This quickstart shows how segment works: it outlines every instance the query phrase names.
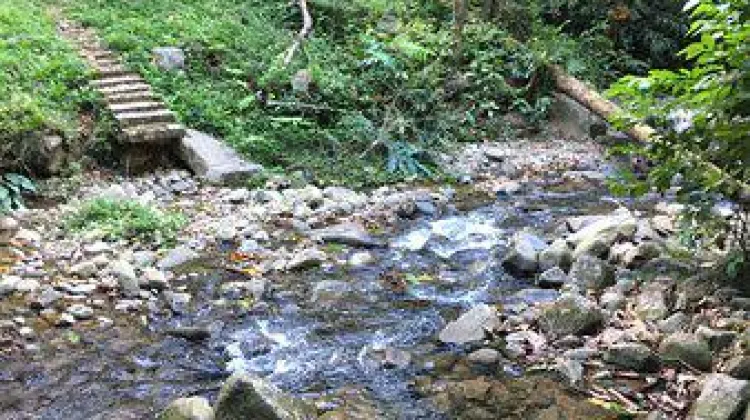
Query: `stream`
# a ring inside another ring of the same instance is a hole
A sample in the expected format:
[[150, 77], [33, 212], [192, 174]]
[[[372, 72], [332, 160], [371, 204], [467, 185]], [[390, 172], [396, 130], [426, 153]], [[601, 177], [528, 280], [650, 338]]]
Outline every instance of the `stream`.
[[[222, 282], [241, 280], [241, 274], [221, 270], [210, 262], [189, 269], [197, 273], [186, 285], [194, 297], [190, 307], [182, 315], [168, 316], [155, 309], [139, 317], [111, 315], [115, 325], [105, 329], [48, 330], [43, 333], [43, 346], [36, 355], [1, 359], [0, 372], [0, 419], [150, 419], [175, 397], [198, 394], [214, 399], [224, 378], [231, 372], [244, 370], [265, 378], [284, 390], [316, 401], [321, 408], [346, 412], [350, 418], [445, 419], [429, 400], [416, 396], [413, 379], [421, 375], [442, 375], [440, 359], [461, 350], [441, 345], [436, 338], [442, 326], [476, 303], [513, 305], [514, 301], [555, 299], [557, 291], [534, 289], [530, 279], [515, 278], [503, 270], [500, 262], [512, 233], [527, 226], [550, 234], [564, 217], [611, 211], [617, 203], [598, 186], [555, 192], [538, 189], [525, 195], [502, 197], [477, 209], [407, 222], [402, 233], [390, 239], [387, 248], [370, 250], [375, 262], [357, 267], [337, 264], [298, 272], [270, 274], [264, 300], [248, 306], [215, 304]], [[163, 334], [170, 327], [203, 325], [212, 333], [209, 340], [195, 342]], [[521, 366], [505, 364], [498, 374], [511, 378], [524, 374]], [[362, 250], [343, 247], [338, 251], [343, 259]]]

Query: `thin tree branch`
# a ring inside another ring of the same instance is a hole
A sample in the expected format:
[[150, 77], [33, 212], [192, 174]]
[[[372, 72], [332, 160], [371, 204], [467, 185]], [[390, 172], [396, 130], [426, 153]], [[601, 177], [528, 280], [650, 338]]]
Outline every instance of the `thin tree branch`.
[[313, 20], [307, 5], [307, 0], [298, 0], [298, 3], [303, 16], [303, 25], [293, 43], [288, 49], [285, 55], [284, 62], [285, 66], [289, 65], [293, 58], [295, 53], [301, 46], [304, 41], [308, 36], [313, 26]]

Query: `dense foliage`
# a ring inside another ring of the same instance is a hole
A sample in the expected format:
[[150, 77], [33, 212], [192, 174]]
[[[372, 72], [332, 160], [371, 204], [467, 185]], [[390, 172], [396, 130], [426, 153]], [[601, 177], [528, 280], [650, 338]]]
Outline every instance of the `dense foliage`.
[[86, 103], [90, 102], [91, 92], [86, 86], [88, 71], [75, 52], [57, 36], [55, 24], [35, 2], [24, 2], [23, 7], [19, 7], [19, 2], [12, 0], [0, 0], [0, 73], [0, 169], [22, 166], [34, 160], [41, 149], [42, 135], [55, 133], [67, 137], [76, 137], [79, 124], [79, 112]]
[[[692, 20], [690, 32], [695, 40], [681, 52], [682, 57], [691, 62], [690, 67], [676, 71], [652, 70], [647, 77], [626, 77], [612, 87], [610, 93], [618, 97], [626, 103], [631, 116], [623, 123], [633, 122], [633, 118], [647, 122], [657, 129], [658, 134], [650, 146], [631, 151], [645, 154], [658, 164], [645, 182], [640, 183], [640, 191], [652, 186], [664, 189], [676, 184], [680, 185], [683, 198], [700, 208], [706, 207], [722, 197], [733, 198], [741, 207], [738, 218], [728, 226], [733, 232], [729, 246], [740, 248], [739, 261], [750, 261], [750, 244], [747, 240], [747, 217], [750, 189], [746, 186], [750, 179], [750, 20], [750, 2], [746, 0], [733, 0], [718, 2], [711, 0], [692, 0], [685, 7], [691, 12]], [[738, 272], [736, 262], [733, 271]]]
[[[309, 2], [315, 23], [313, 32], [288, 67], [281, 59], [302, 21], [296, 4], [279, 1], [160, 0], [117, 2], [98, 0], [64, 1], [67, 15], [96, 28], [112, 47], [122, 52], [131, 66], [144, 74], [186, 124], [219, 135], [243, 152], [267, 166], [301, 170], [323, 181], [370, 185], [410, 176], [436, 174], [428, 153], [457, 141], [476, 141], [497, 138], [509, 129], [499, 116], [510, 110], [523, 114], [532, 126], [543, 121], [549, 101], [541, 69], [547, 60], [564, 61], [578, 74], [605, 76], [606, 66], [596, 59], [611, 50], [608, 39], [583, 36], [578, 41], [553, 28], [536, 23], [527, 45], [513, 41], [515, 35], [496, 23], [483, 19], [479, 9], [472, 8], [463, 38], [463, 56], [454, 55], [453, 14], [450, 3], [317, 0]], [[154, 67], [150, 56], [153, 47], [178, 45], [188, 53], [188, 65], [184, 72], [166, 72]]]

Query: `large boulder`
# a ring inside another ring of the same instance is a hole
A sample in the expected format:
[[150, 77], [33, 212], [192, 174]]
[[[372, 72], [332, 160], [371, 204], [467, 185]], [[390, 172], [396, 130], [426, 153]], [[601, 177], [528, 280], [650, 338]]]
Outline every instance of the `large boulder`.
[[454, 321], [450, 322], [446, 326], [439, 334], [439, 340], [444, 343], [453, 344], [462, 344], [484, 340], [487, 331], [492, 331], [496, 329], [500, 326], [500, 320], [496, 308], [485, 304], [478, 304]]
[[712, 361], [712, 354], [709, 345], [695, 334], [678, 332], [665, 337], [659, 348], [659, 352], [663, 360], [668, 361], [681, 361], [695, 368], [705, 371], [710, 370]]
[[574, 247], [573, 258], [577, 258], [585, 254], [589, 254], [601, 257], [606, 256], [613, 244], [619, 240], [628, 239], [632, 239], [637, 229], [637, 221], [628, 210], [617, 210], [607, 217], [598, 220], [582, 228], [582, 229], [566, 238], [569, 244]]
[[742, 411], [750, 395], [750, 382], [736, 379], [724, 374], [712, 374], [707, 376], [704, 382], [701, 393], [695, 402], [693, 408], [690, 418], [694, 420], [729, 420], [737, 418]]
[[503, 265], [510, 270], [519, 274], [526, 274], [535, 272], [539, 269], [538, 257], [540, 252], [547, 248], [547, 242], [532, 233], [526, 231], [522, 231], [516, 233], [511, 240], [510, 248], [503, 261]]
[[603, 325], [604, 317], [601, 311], [594, 303], [579, 295], [573, 294], [564, 294], [553, 303], [545, 307], [542, 311], [539, 320], [539, 325], [544, 332], [562, 337], [569, 335], [583, 335], [596, 332]]
[[604, 354], [604, 359], [606, 362], [639, 372], [656, 372], [660, 366], [660, 359], [646, 346], [639, 343], [620, 343], [610, 346]]
[[593, 256], [584, 254], [578, 257], [573, 263], [570, 270], [569, 275], [571, 283], [586, 289], [602, 290], [615, 284], [615, 268], [605, 261]]
[[641, 291], [636, 298], [635, 312], [640, 319], [647, 321], [658, 321], [664, 319], [669, 315], [668, 295], [667, 289], [664, 285], [657, 283], [650, 283], [643, 287]]
[[187, 398], [180, 398], [172, 402], [157, 418], [157, 420], [214, 420], [214, 413], [208, 401], [202, 397], [189, 397]]
[[329, 227], [312, 231], [311, 235], [317, 239], [327, 243], [338, 243], [358, 247], [380, 247], [385, 245], [383, 242], [375, 238], [360, 225], [355, 223], [344, 223]]
[[540, 252], [538, 256], [538, 263], [541, 270], [547, 270], [555, 267], [559, 267], [566, 270], [569, 268], [572, 262], [572, 252], [565, 239], [557, 239], [550, 244], [550, 246]]
[[316, 418], [316, 409], [313, 405], [294, 397], [287, 395], [272, 385], [259, 378], [242, 373], [236, 373], [225, 382], [218, 396], [215, 408], [215, 420], [303, 420]]

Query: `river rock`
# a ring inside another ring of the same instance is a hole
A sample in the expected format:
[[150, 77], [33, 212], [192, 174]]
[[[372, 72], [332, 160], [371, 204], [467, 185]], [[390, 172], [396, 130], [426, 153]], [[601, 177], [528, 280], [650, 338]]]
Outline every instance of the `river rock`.
[[157, 418], [157, 420], [214, 420], [214, 412], [207, 399], [203, 397], [187, 397], [185, 398], [180, 398], [172, 402]]
[[516, 233], [511, 240], [509, 250], [503, 261], [503, 265], [513, 272], [522, 274], [536, 272], [539, 266], [538, 261], [538, 256], [540, 252], [547, 248], [547, 244], [544, 240], [532, 233], [526, 231], [522, 231]]
[[314, 406], [304, 401], [285, 394], [272, 385], [259, 378], [237, 372], [225, 382], [218, 396], [215, 409], [215, 420], [246, 420], [250, 417], [254, 420], [304, 420], [317, 418], [317, 411]]
[[311, 301], [318, 304], [329, 305], [339, 301], [352, 292], [352, 288], [350, 284], [346, 282], [337, 280], [322, 280], [315, 284], [312, 291]]
[[167, 255], [157, 262], [157, 266], [163, 270], [169, 270], [188, 263], [198, 259], [200, 256], [196, 251], [186, 246], [179, 246], [167, 252]]
[[541, 251], [538, 256], [538, 263], [541, 270], [547, 270], [555, 267], [559, 267], [566, 270], [569, 269], [572, 262], [572, 252], [565, 239], [558, 239], [554, 241], [546, 248]]
[[746, 380], [750, 379], [750, 356], [735, 356], [727, 361], [724, 368], [724, 372], [737, 379], [741, 379]]
[[602, 326], [604, 319], [602, 312], [596, 305], [585, 298], [581, 296], [573, 294], [565, 294], [553, 303], [548, 305], [543, 309], [539, 319], [539, 324], [542, 330], [549, 334], [554, 334], [558, 336], [573, 335], [584, 335], [592, 333], [596, 331]]
[[326, 254], [321, 250], [314, 248], [307, 248], [309, 249], [304, 249], [294, 254], [290, 260], [286, 263], [285, 270], [301, 270], [321, 265], [326, 259]]
[[127, 261], [123, 260], [118, 260], [113, 262], [112, 262], [109, 268], [110, 273], [117, 279], [121, 293], [129, 297], [136, 296], [140, 293], [140, 288], [137, 275], [136, 275], [134, 267]]
[[730, 346], [737, 336], [737, 332], [728, 330], [713, 329], [705, 326], [699, 326], [695, 333], [702, 339], [707, 342], [710, 348], [714, 351], [720, 351]]
[[403, 369], [407, 367], [411, 364], [412, 359], [412, 355], [408, 352], [400, 349], [388, 346], [385, 350], [385, 353], [383, 361], [383, 366], [386, 368], [398, 368]]
[[326, 243], [338, 243], [358, 247], [381, 247], [385, 244], [371, 236], [360, 224], [354, 223], [344, 223], [337, 225], [312, 231], [311, 236]]
[[0, 274], [0, 297], [10, 294], [15, 292], [18, 284], [22, 281], [21, 277], [13, 275]]
[[375, 262], [375, 257], [371, 253], [366, 251], [358, 252], [351, 255], [348, 260], [348, 264], [353, 267], [361, 267], [369, 265]]
[[6, 245], [15, 237], [18, 232], [20, 228], [20, 224], [15, 218], [8, 216], [0, 216], [0, 246]]
[[439, 334], [439, 340], [444, 343], [455, 344], [463, 344], [480, 341], [484, 339], [487, 331], [493, 331], [500, 327], [500, 320], [496, 308], [485, 304], [478, 304], [455, 320], [447, 324]]
[[567, 238], [568, 243], [574, 247], [573, 256], [574, 259], [586, 254], [597, 256], [603, 256], [607, 254], [610, 248], [616, 241], [624, 239], [632, 239], [637, 228], [637, 221], [628, 210], [619, 210], [606, 217], [589, 224]]
[[659, 352], [663, 360], [667, 361], [674, 360], [679, 360], [691, 366], [704, 371], [710, 370], [712, 361], [712, 355], [709, 345], [703, 340], [695, 334], [678, 332], [670, 335], [664, 338], [659, 348]]
[[538, 287], [553, 288], [560, 288], [569, 281], [568, 275], [564, 272], [562, 268], [556, 266], [546, 270], [539, 275], [536, 282]]
[[615, 283], [614, 268], [605, 261], [590, 255], [580, 255], [573, 263], [569, 272], [570, 282], [585, 289], [602, 290], [614, 284]]
[[682, 312], [677, 312], [664, 319], [657, 322], [657, 326], [660, 332], [667, 334], [683, 331], [689, 326], [690, 322], [690, 317]]
[[584, 374], [584, 367], [580, 360], [562, 358], [557, 360], [555, 367], [555, 370], [559, 372], [571, 385], [578, 385], [582, 382]]
[[68, 313], [78, 320], [85, 320], [93, 318], [93, 310], [91, 307], [81, 304], [74, 304], [67, 309], [67, 313]]
[[654, 241], [646, 241], [638, 244], [638, 245], [624, 253], [621, 261], [624, 266], [629, 267], [636, 267], [641, 265], [645, 262], [659, 257], [662, 252], [662, 246], [658, 243]]
[[710, 374], [705, 379], [700, 396], [697, 399], [694, 404], [690, 419], [697, 420], [728, 420], [735, 419], [742, 411], [750, 395], [750, 382], [736, 379], [724, 374]]
[[192, 297], [189, 293], [167, 291], [164, 293], [164, 297], [170, 309], [176, 314], [182, 314], [186, 312], [191, 301]]
[[168, 282], [166, 274], [162, 271], [154, 268], [145, 268], [140, 282], [140, 286], [144, 288], [150, 289], [163, 290], [168, 287]]
[[636, 303], [634, 311], [639, 318], [646, 321], [657, 321], [665, 318], [669, 313], [669, 308], [667, 299], [667, 292], [665, 286], [658, 283], [648, 283], [641, 291], [636, 298]]
[[475, 351], [471, 353], [467, 356], [467, 360], [472, 363], [483, 365], [494, 365], [498, 363], [501, 357], [500, 352], [494, 349], [488, 348], [483, 348]]
[[609, 347], [604, 354], [604, 361], [622, 367], [640, 372], [657, 372], [660, 366], [660, 359], [646, 346], [639, 343], [618, 343]]
[[625, 307], [626, 301], [626, 296], [619, 291], [613, 288], [610, 288], [602, 294], [599, 301], [601, 306], [605, 309], [611, 311], [621, 310]]
[[70, 267], [70, 273], [77, 276], [81, 278], [88, 278], [94, 276], [98, 271], [96, 264], [92, 261], [83, 261]]

